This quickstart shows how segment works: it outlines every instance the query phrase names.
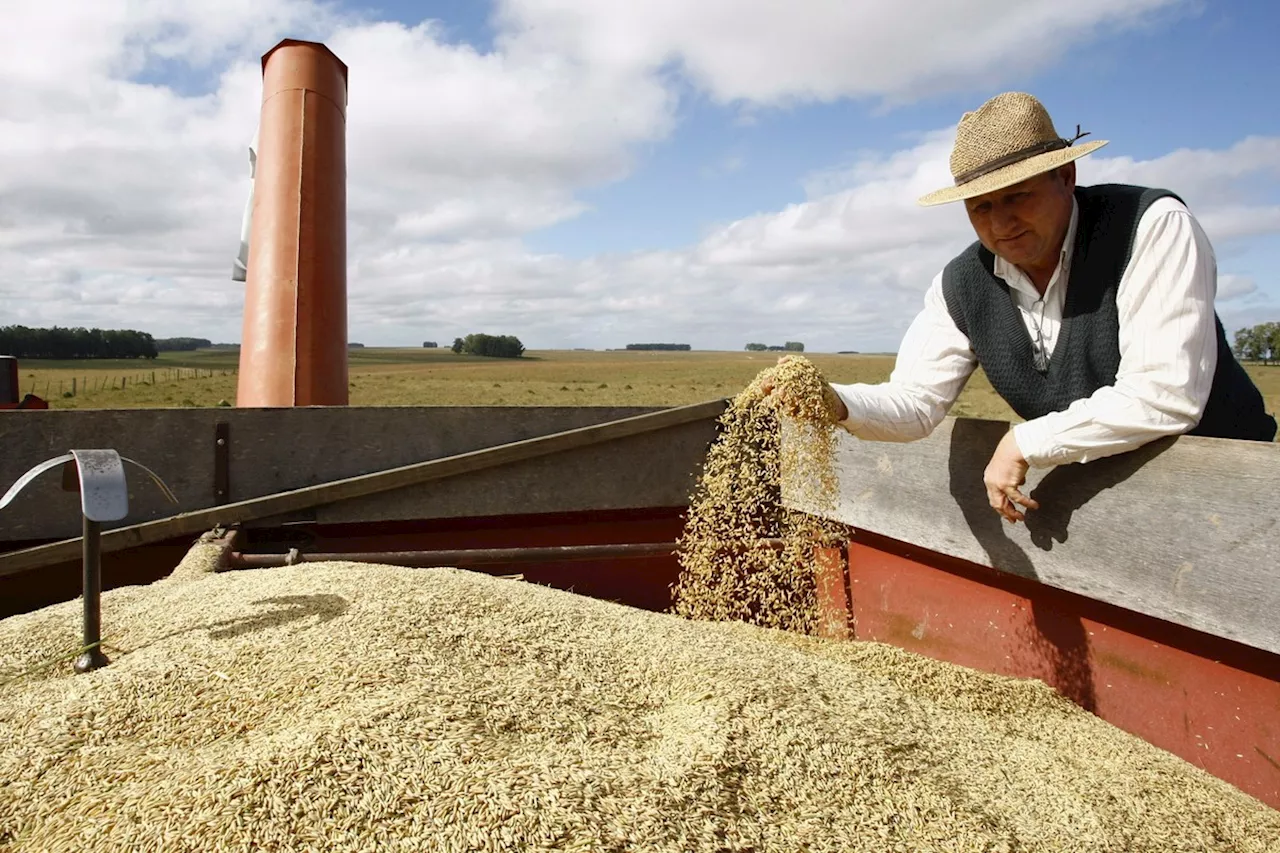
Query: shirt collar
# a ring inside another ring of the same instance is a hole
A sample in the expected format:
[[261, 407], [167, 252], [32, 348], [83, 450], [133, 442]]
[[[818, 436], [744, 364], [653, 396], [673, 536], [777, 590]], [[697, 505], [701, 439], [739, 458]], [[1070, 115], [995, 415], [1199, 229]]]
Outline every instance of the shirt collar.
[[[1046, 289], [1046, 295], [1060, 280], [1065, 281], [1069, 277], [1073, 250], [1078, 224], [1078, 203], [1073, 196], [1072, 213], [1061, 251], [1058, 265], [1055, 270]], [[996, 254], [992, 272], [1012, 287], [1019, 289], [1039, 300], [1040, 295], [1026, 274]]]

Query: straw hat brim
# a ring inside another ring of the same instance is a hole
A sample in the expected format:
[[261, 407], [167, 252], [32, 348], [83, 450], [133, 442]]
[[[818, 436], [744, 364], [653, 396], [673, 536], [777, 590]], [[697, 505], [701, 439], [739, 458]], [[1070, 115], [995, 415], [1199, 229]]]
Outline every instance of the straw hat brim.
[[946, 187], [918, 198], [918, 203], [923, 206], [931, 206], [954, 202], [1003, 189], [1076, 160], [1108, 144], [1108, 140], [1099, 140], [1068, 147], [1034, 156], [977, 178], [962, 185]]

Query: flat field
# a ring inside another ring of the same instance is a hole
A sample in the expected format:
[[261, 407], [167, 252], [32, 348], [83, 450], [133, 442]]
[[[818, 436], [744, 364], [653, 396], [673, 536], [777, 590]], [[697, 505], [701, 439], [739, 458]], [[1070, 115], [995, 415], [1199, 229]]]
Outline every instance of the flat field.
[[[455, 355], [447, 349], [395, 349], [365, 348], [349, 351], [350, 404], [354, 406], [627, 406], [673, 406], [735, 396], [758, 372], [777, 361], [780, 353], [616, 351], [530, 351], [522, 359], [501, 359]], [[45, 397], [53, 408], [163, 408], [235, 405], [237, 351], [204, 350], [185, 353], [165, 353], [153, 361], [21, 361], [21, 390]], [[893, 356], [881, 355], [804, 353], [832, 383], [882, 382], [893, 369]], [[958, 416], [1016, 420], [1016, 416], [994, 392], [981, 371], [973, 377], [951, 413]], [[1263, 392], [1271, 411], [1280, 410], [1280, 366], [1248, 365], [1248, 369]], [[74, 378], [77, 393], [70, 395]]]

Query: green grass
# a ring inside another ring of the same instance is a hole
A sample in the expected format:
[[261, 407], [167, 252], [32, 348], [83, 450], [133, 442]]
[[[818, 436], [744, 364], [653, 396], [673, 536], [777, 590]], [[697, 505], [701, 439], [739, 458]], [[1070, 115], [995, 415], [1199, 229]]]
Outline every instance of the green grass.
[[[717, 352], [575, 351], [535, 351], [520, 359], [497, 359], [456, 355], [447, 349], [393, 349], [365, 348], [349, 351], [350, 404], [354, 406], [617, 406], [672, 406], [734, 396], [763, 368], [776, 362], [779, 353]], [[165, 353], [154, 361], [21, 361], [22, 392], [34, 391], [54, 408], [133, 408], [206, 407], [235, 403], [237, 351], [205, 350], [185, 353]], [[893, 356], [805, 353], [832, 383], [883, 382], [893, 368]], [[951, 413], [958, 416], [1015, 420], [1015, 416], [980, 372], [973, 377]], [[1273, 411], [1280, 410], [1280, 366], [1246, 365]], [[77, 395], [69, 395], [72, 377], [77, 378]]]

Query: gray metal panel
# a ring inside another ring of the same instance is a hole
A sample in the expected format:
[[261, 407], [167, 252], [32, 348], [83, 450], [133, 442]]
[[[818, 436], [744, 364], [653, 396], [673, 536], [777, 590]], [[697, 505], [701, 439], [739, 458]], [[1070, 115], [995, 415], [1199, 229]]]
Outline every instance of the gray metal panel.
[[[73, 447], [110, 447], [153, 470], [172, 490], [179, 502], [174, 506], [142, 476], [129, 479], [130, 516], [103, 529], [150, 520], [213, 505], [217, 422], [230, 423], [230, 499], [236, 501], [660, 410], [651, 407], [316, 407], [284, 409], [37, 410], [0, 417], [0, 483], [12, 482], [34, 464]], [[0, 541], [79, 537], [77, 496], [62, 491], [53, 477], [32, 483], [30, 494], [0, 516]], [[627, 495], [622, 485], [612, 502], [632, 506], [648, 506], [644, 494]], [[528, 500], [526, 512], [545, 511], [538, 498]], [[646, 459], [633, 459], [629, 465], [643, 466]]]
[[52, 469], [74, 461], [73, 455], [68, 453], [41, 462], [33, 466], [14, 481], [0, 500], [0, 510], [3, 510], [16, 500], [27, 488], [34, 481], [44, 473]]
[[539, 458], [422, 485], [318, 507], [312, 517], [327, 523], [436, 518], [677, 506], [687, 505], [709, 445], [715, 436], [715, 422], [708, 420]]

